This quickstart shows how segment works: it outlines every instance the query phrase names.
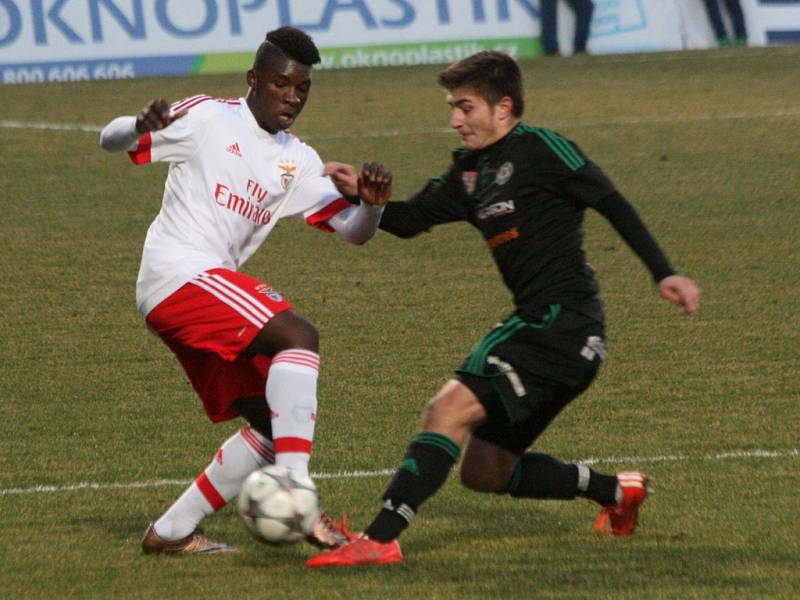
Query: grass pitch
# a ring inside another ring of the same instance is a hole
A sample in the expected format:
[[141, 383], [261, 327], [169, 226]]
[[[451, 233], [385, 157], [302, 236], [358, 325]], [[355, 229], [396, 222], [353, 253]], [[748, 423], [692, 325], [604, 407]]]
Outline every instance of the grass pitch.
[[[453, 478], [424, 508], [402, 540], [407, 562], [391, 568], [310, 572], [303, 566], [311, 547], [271, 549], [249, 539], [231, 506], [206, 522], [207, 533], [241, 547], [235, 556], [167, 558], [142, 556], [138, 543], [147, 523], [171, 503], [238, 423], [210, 426], [174, 358], [144, 327], [135, 310], [133, 290], [143, 236], [159, 207], [166, 166], [133, 167], [124, 156], [102, 153], [96, 131], [11, 128], [9, 121], [95, 127], [120, 114], [133, 114], [153, 96], [175, 99], [197, 93], [237, 97], [245, 92], [243, 75], [1, 87], [0, 180], [2, 184], [0, 370], [0, 597], [6, 598], [487, 598], [792, 598], [800, 596], [797, 435], [800, 260], [797, 150], [800, 47], [652, 55], [526, 61], [527, 123], [552, 127], [577, 141], [635, 204], [678, 268], [696, 278], [706, 291], [701, 314], [689, 320], [658, 298], [644, 268], [600, 216], [586, 215], [587, 250], [601, 282], [609, 320], [609, 357], [594, 387], [572, 404], [539, 441], [537, 448], [567, 459], [596, 459], [599, 470], [645, 469], [658, 491], [643, 509], [641, 530], [629, 539], [600, 539], [589, 530], [596, 510], [584, 502], [529, 502], [466, 492]], [[394, 469], [418, 425], [420, 409], [484, 332], [511, 310], [510, 300], [477, 233], [465, 225], [446, 226], [408, 242], [382, 234], [358, 249], [296, 223], [282, 223], [245, 269], [283, 291], [321, 330], [323, 365], [313, 471], [336, 476], [316, 479], [329, 512], [347, 511], [355, 528], [368, 525], [389, 476], [345, 477], [341, 471]], [[448, 112], [433, 67], [317, 73], [310, 102], [295, 128], [327, 159], [385, 162], [396, 175], [396, 197], [403, 197], [445, 169], [458, 138], [446, 131]]]

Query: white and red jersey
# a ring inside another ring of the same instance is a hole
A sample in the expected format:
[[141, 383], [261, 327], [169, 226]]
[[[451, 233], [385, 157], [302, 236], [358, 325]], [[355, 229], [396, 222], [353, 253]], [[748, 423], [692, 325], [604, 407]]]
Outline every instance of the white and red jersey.
[[260, 128], [244, 99], [221, 99], [198, 95], [173, 104], [173, 112], [188, 109], [188, 113], [164, 129], [141, 136], [129, 154], [135, 165], [161, 161], [170, 163], [161, 209], [147, 232], [137, 284], [137, 306], [143, 316], [197, 274], [218, 267], [238, 270], [264, 241], [278, 220], [285, 217], [303, 218], [310, 225], [330, 231], [326, 221], [350, 205], [339, 193], [330, 179], [322, 175], [324, 165], [315, 151], [286, 131], [272, 134]]

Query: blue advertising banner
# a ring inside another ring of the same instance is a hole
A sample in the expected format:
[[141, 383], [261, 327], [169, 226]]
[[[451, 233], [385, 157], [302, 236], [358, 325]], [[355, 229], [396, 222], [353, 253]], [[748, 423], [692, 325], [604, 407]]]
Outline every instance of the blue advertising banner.
[[[523, 58], [541, 55], [539, 0], [0, 0], [0, 83], [18, 83], [237, 71], [248, 67], [253, 52], [269, 30], [285, 25], [299, 27], [312, 35], [322, 51], [323, 68], [448, 63], [479, 50], [497, 48]], [[588, 51], [596, 54], [672, 50], [690, 47], [712, 47], [715, 43], [699, 0], [596, 0]], [[751, 45], [797, 41], [800, 36], [800, 0], [742, 0], [751, 33], [748, 40]], [[560, 37], [566, 53], [570, 53], [572, 14], [563, 2], [559, 4]]]

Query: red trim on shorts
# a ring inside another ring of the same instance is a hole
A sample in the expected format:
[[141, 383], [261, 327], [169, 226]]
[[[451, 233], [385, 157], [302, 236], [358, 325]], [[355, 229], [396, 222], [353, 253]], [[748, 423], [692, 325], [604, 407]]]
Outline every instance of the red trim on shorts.
[[326, 222], [331, 218], [343, 210], [351, 206], [351, 203], [343, 197], [340, 197], [306, 219], [306, 223], [311, 226], [330, 233], [335, 230]]
[[152, 137], [150, 131], [139, 137], [137, 148], [133, 151], [129, 151], [128, 153], [131, 160], [135, 165], [147, 164], [151, 162], [151, 155]]
[[225, 499], [220, 494], [210, 481], [205, 473], [202, 473], [196, 480], [195, 482], [203, 495], [215, 511], [217, 511], [223, 507], [226, 503]]
[[296, 452], [300, 453], [311, 454], [312, 446], [311, 440], [293, 437], [274, 438], [275, 454], [291, 452]]

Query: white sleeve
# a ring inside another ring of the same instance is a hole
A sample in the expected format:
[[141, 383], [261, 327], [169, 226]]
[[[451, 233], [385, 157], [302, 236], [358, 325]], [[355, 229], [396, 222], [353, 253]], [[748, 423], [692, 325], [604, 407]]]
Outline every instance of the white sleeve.
[[385, 206], [373, 206], [363, 202], [358, 205], [354, 205], [339, 212], [329, 218], [327, 222], [339, 235], [343, 240], [353, 244], [363, 244], [373, 236], [377, 229]]
[[136, 121], [136, 117], [132, 116], [122, 116], [116, 118], [106, 125], [100, 135], [100, 144], [103, 149], [112, 152], [118, 152], [136, 149], [137, 141], [141, 134], [135, 129]]
[[[208, 129], [207, 124], [214, 116], [214, 104], [209, 97], [202, 96], [195, 99], [191, 110], [184, 116], [172, 122], [165, 128], [140, 135], [135, 128], [136, 117], [125, 116], [114, 119], [101, 132], [100, 143], [103, 148], [112, 152], [128, 151], [131, 161], [137, 165], [155, 162], [181, 162], [189, 159], [201, 144]], [[194, 99], [191, 98], [172, 104], [173, 110]]]

